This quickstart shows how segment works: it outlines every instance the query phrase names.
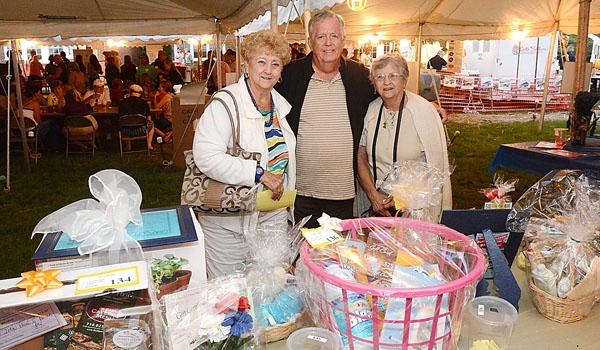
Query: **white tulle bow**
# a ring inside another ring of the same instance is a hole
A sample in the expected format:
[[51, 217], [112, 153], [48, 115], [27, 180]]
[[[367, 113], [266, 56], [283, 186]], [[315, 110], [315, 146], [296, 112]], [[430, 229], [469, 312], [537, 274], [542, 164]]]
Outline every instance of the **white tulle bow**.
[[142, 218], [140, 208], [142, 200], [141, 189], [133, 178], [121, 171], [114, 169], [106, 169], [90, 176], [88, 181], [90, 191], [95, 199], [83, 199], [67, 205], [43, 218], [36, 226], [32, 233], [32, 237], [37, 233], [65, 232], [73, 240], [81, 243], [78, 248], [79, 253], [83, 255], [97, 252], [104, 249], [113, 250], [119, 250], [123, 247], [132, 246], [141, 249], [139, 245], [126, 231], [126, 226], [131, 222], [136, 225], [142, 225]]

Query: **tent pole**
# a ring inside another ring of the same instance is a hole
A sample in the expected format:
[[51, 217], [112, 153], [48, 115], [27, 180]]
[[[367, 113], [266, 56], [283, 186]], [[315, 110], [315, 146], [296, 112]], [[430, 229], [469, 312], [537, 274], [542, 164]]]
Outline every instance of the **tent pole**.
[[[11, 80], [10, 76], [11, 68], [10, 60], [8, 60], [7, 65], [8, 69], [7, 70], [7, 75], [6, 79], [7, 83], [6, 91], [7, 103], [7, 132], [8, 134], [6, 140], [7, 149], [6, 152], [6, 160], [7, 164], [6, 165], [7, 169], [6, 176], [6, 183], [4, 186], [4, 190], [9, 193], [10, 189], [10, 174], [11, 170], [10, 165], [10, 125], [11, 117], [10, 113], [11, 109], [11, 103], [10, 92]], [[9, 44], [12, 48], [12, 41], [9, 41]]]
[[417, 70], [416, 74], [417, 80], [417, 89], [416, 93], [419, 94], [420, 92], [420, 79], [421, 61], [422, 39], [422, 32], [424, 23], [422, 22], [420, 23], [419, 24], [419, 30], [417, 46], [417, 54], [416, 58], [417, 66]]
[[576, 65], [576, 76], [573, 94], [573, 98], [581, 91], [585, 91], [589, 90], [584, 87], [585, 77], [585, 70], [587, 50], [587, 43], [589, 23], [590, 7], [591, 0], [579, 0], [579, 10], [578, 29], [577, 38]]
[[538, 131], [542, 130], [544, 119], [545, 114], [548, 91], [549, 80], [553, 55], [555, 47], [556, 38], [558, 29], [558, 22], [559, 21], [555, 22], [550, 41], [550, 48], [547, 57], [547, 59], [544, 80], [544, 86], [542, 100], [542, 104], [540, 112], [540, 116], [539, 120]]
[[[18, 51], [16, 41], [12, 44], [12, 50], [11, 54], [12, 58], [13, 70], [15, 73], [14, 81], [15, 79], [15, 90], [17, 99], [18, 114], [17, 114], [20, 125], [19, 126], [23, 148], [24, 157], [26, 173], [28, 175], [30, 175], [30, 167], [29, 158], [30, 154], [25, 132], [22, 99], [22, 94], [21, 89], [18, 59], [19, 52]], [[8, 96], [9, 101], [11, 96]]]
[[311, 13], [307, 9], [307, 0], [305, 0], [304, 5], [303, 20], [303, 24], [305, 32], [305, 40], [307, 52], [307, 54], [312, 50], [309, 44], [309, 32], [308, 28], [311, 17]]
[[215, 23], [216, 27], [216, 32], [217, 36], [216, 37], [216, 62], [215, 66], [217, 70], [217, 86], [220, 90], [223, 86], [221, 64], [222, 59], [221, 36], [221, 23], [220, 19], [217, 19]]
[[271, 0], [271, 30], [274, 32], [278, 32], [278, 1], [276, 0]]
[[236, 55], [237, 55], [235, 64], [236, 66], [236, 81], [238, 81], [239, 80], [241, 67], [239, 58], [240, 48], [240, 37], [235, 35], [234, 34], [235, 41], [235, 45]]

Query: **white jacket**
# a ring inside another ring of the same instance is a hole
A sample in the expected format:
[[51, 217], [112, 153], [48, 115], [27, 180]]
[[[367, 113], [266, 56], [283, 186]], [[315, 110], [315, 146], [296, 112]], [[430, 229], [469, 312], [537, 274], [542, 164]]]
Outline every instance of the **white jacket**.
[[[211, 178], [225, 183], [251, 186], [255, 185], [256, 162], [252, 160], [246, 160], [232, 156], [226, 153], [227, 149], [233, 146], [230, 122], [226, 109], [219, 101], [214, 101], [208, 105], [200, 119], [196, 128], [193, 144], [194, 161], [198, 168]], [[261, 166], [266, 169], [268, 158], [268, 150], [264, 130], [264, 118], [254, 105], [242, 76], [238, 83], [230, 85], [225, 88], [234, 94], [239, 108], [240, 122], [240, 144], [247, 152], [261, 152]], [[289, 153], [289, 160], [284, 179], [285, 190], [295, 189], [296, 175], [296, 161], [295, 157], [296, 139], [286, 119], [292, 106], [273, 88], [272, 93], [275, 108]], [[220, 98], [227, 102], [231, 112], [235, 114], [235, 108], [230, 96], [225, 93], [216, 93]], [[261, 184], [259, 191], [263, 190]]]

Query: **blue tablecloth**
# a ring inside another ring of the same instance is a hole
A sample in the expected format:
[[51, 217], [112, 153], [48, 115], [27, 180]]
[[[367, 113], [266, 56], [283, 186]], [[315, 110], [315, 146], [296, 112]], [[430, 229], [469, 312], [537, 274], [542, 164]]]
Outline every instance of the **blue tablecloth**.
[[508, 144], [504, 144], [499, 147], [494, 157], [488, 167], [488, 172], [492, 173], [496, 168], [508, 168], [522, 171], [536, 175], [542, 176], [555, 169], [587, 169], [600, 170], [600, 138], [596, 137], [587, 137], [585, 145], [581, 146], [566, 145], [563, 150], [584, 154], [584, 156], [571, 158], [564, 156], [550, 153], [551, 149], [536, 147], [540, 141], [527, 142]]

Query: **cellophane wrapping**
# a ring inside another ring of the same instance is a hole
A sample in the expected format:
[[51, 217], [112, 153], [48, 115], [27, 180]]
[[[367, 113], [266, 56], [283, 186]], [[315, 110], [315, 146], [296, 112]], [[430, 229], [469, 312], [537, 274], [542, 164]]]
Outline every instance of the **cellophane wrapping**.
[[585, 292], [576, 287], [588, 278], [597, 278], [596, 268], [592, 269], [593, 262], [600, 252], [600, 177], [597, 172], [564, 169], [550, 172], [525, 192], [515, 204], [507, 219], [507, 228], [511, 231], [525, 231], [524, 238], [528, 246], [527, 255], [532, 269], [542, 264], [553, 273], [553, 281], [561, 292], [558, 296], [564, 298], [570, 295], [597, 294], [600, 290], [600, 285], [596, 285], [592, 288], [585, 287]]
[[498, 204], [512, 202], [512, 199], [509, 193], [515, 191], [515, 185], [518, 181], [518, 179], [512, 179], [505, 181], [504, 176], [499, 174], [495, 174], [493, 180], [493, 185], [488, 188], [480, 190], [492, 203], [496, 203]]
[[442, 195], [442, 189], [445, 182], [449, 180], [451, 172], [442, 171], [424, 162], [412, 160], [394, 164], [391, 170], [381, 182], [376, 185], [394, 197], [396, 210], [404, 209], [402, 217], [431, 222], [437, 222], [439, 209], [441, 207]]
[[[299, 242], [302, 237], [298, 227], [289, 229], [285, 226], [279, 225], [260, 224], [254, 229], [246, 230], [245, 235], [249, 250], [251, 259], [246, 271], [247, 280], [255, 307], [256, 323], [256, 332], [263, 332], [272, 327], [288, 323], [299, 318], [304, 308], [304, 304], [294, 275], [290, 273], [292, 264], [297, 255]], [[262, 336], [257, 338], [264, 341], [265, 337]]]

